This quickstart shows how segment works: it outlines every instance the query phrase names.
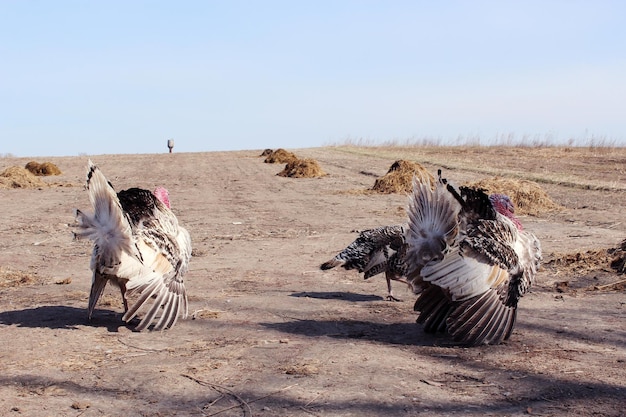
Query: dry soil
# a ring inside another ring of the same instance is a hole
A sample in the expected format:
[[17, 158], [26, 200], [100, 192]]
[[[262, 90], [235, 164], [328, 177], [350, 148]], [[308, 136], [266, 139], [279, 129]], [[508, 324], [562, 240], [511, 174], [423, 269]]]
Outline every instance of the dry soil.
[[[90, 156], [117, 188], [167, 186], [176, 215], [191, 234], [195, 249], [186, 281], [190, 302], [190, 317], [165, 332], [135, 332], [121, 321], [122, 305], [118, 290], [109, 286], [90, 323], [87, 319], [90, 243], [72, 240], [73, 208], [91, 209], [83, 184], [88, 156], [37, 158], [55, 163], [63, 174], [46, 178], [47, 187], [0, 190], [0, 416], [372, 416], [460, 415], [621, 416], [626, 408], [626, 296], [621, 276], [612, 271], [606, 249], [615, 248], [626, 236], [626, 148], [385, 148], [344, 146], [293, 150], [299, 157], [316, 159], [328, 176], [313, 179], [277, 177], [284, 165], [263, 163], [260, 150], [205, 153]], [[499, 176], [536, 180], [563, 209], [521, 219], [526, 228], [537, 234], [543, 244], [544, 264], [537, 277], [538, 284], [520, 301], [517, 328], [503, 345], [472, 348], [453, 347], [445, 336], [426, 335], [415, 322], [414, 297], [400, 282], [393, 285], [402, 302], [385, 301], [385, 281], [379, 276], [366, 281], [354, 271], [337, 270], [321, 271], [318, 267], [353, 240], [358, 230], [405, 221], [406, 195], [364, 192], [399, 158], [419, 162], [435, 173], [438, 168], [458, 183]], [[14, 165], [23, 167], [31, 158], [0, 158], [0, 171]]]

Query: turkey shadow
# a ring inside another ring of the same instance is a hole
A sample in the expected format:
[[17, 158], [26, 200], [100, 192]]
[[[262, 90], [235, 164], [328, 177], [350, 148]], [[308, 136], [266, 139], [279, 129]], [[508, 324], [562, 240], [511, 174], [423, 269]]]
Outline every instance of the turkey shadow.
[[65, 329], [78, 329], [78, 326], [83, 326], [98, 327], [105, 326], [109, 332], [117, 332], [119, 327], [127, 326], [121, 319], [120, 314], [109, 310], [97, 310], [92, 317], [91, 321], [87, 318], [87, 309], [65, 306], [41, 306], [39, 307], [0, 312], [0, 324], [5, 325], [15, 325], [19, 327], [34, 328]]
[[354, 320], [326, 320], [296, 319], [291, 321], [276, 323], [259, 323], [264, 327], [285, 333], [295, 334], [314, 338], [322, 336], [339, 339], [364, 340], [396, 345], [435, 346], [443, 347], [454, 346], [449, 338], [442, 334], [436, 335], [425, 333], [420, 325], [414, 322], [404, 323], [379, 323]]
[[299, 297], [321, 299], [338, 299], [346, 301], [356, 302], [373, 301], [380, 301], [385, 299], [381, 296], [366, 294], [362, 294], [347, 292], [299, 292], [290, 294], [290, 296], [295, 297]]

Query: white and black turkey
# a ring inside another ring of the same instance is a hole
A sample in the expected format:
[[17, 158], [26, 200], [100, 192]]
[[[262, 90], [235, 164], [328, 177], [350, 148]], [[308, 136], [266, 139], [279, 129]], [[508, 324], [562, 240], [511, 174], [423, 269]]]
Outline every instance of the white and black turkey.
[[[108, 281], [120, 287], [125, 313], [122, 318], [126, 323], [133, 319], [142, 307], [149, 307], [135, 330], [142, 331], [154, 323], [153, 330], [169, 328], [175, 324], [179, 316], [187, 318], [188, 304], [183, 278], [187, 271], [191, 253], [191, 240], [188, 231], [180, 225], [170, 208], [168, 193], [163, 187], [157, 188], [154, 193], [144, 189], [132, 188], [116, 193], [99, 168], [89, 161], [86, 185], [94, 213], [88, 214], [76, 209], [77, 229], [74, 235], [78, 238], [85, 237], [91, 239], [94, 243], [90, 266], [93, 272], [88, 309], [88, 315], [91, 320], [94, 308]], [[135, 300], [129, 309], [129, 299]]]
[[502, 194], [487, 195], [483, 190], [464, 187], [456, 189], [447, 183], [439, 174], [439, 182], [435, 188], [415, 182], [409, 205], [409, 224], [406, 236], [407, 251], [405, 258], [407, 278], [415, 293], [419, 295], [413, 308], [420, 313], [416, 322], [423, 324], [425, 332], [448, 332], [457, 343], [469, 346], [500, 343], [511, 335], [516, 319], [518, 300], [526, 293], [533, 282], [541, 259], [541, 248], [538, 239], [531, 233], [524, 231], [521, 224], [515, 216], [513, 205], [508, 197]]
[[375, 228], [362, 231], [354, 241], [334, 257], [320, 266], [321, 270], [327, 270], [340, 265], [347, 270], [356, 269], [360, 273], [364, 273], [364, 280], [384, 272], [387, 283], [387, 299], [391, 301], [401, 301], [392, 294], [391, 280], [407, 283], [405, 277], [404, 253], [406, 249], [405, 241], [406, 225], [394, 225]]

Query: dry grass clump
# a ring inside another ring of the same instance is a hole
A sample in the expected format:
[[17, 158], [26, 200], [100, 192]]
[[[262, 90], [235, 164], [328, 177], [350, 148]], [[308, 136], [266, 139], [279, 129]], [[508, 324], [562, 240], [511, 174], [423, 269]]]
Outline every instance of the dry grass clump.
[[611, 263], [611, 267], [621, 274], [626, 274], [626, 238], [620, 245], [619, 247], [608, 251], [613, 257]]
[[283, 170], [277, 174], [279, 176], [295, 178], [312, 178], [321, 177], [327, 175], [321, 168], [318, 162], [314, 159], [307, 158], [307, 159], [297, 159], [288, 162]]
[[35, 161], [31, 161], [26, 164], [25, 168], [33, 174], [37, 176], [41, 176], [60, 175], [62, 172], [54, 163], [48, 162], [39, 163]]
[[422, 183], [429, 183], [433, 188], [435, 184], [435, 178], [428, 170], [418, 163], [404, 160], [398, 160], [392, 164], [387, 173], [383, 177], [377, 178], [371, 190], [386, 194], [397, 193], [410, 193], [413, 189], [413, 178]]
[[542, 213], [562, 209], [562, 207], [553, 201], [543, 189], [535, 182], [526, 180], [510, 179], [498, 177], [494, 177], [469, 184], [470, 186], [485, 189], [487, 193], [502, 193], [508, 195], [514, 204], [516, 209], [516, 213], [536, 216]]
[[266, 163], [288, 163], [298, 159], [294, 153], [285, 150], [285, 149], [280, 148], [273, 151], [268, 155], [264, 161]]
[[2, 172], [0, 174], [0, 188], [38, 188], [47, 187], [46, 183], [26, 169], [18, 166], [12, 166], [7, 168]]
[[14, 287], [22, 285], [27, 285], [31, 284], [35, 282], [35, 278], [30, 274], [21, 271], [17, 271], [3, 267], [0, 267], [0, 288]]

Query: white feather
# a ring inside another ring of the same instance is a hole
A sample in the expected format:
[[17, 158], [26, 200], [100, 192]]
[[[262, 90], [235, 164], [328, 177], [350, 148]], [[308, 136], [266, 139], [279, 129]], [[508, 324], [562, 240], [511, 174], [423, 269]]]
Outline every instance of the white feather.
[[479, 262], [474, 259], [461, 256], [458, 251], [453, 251], [445, 256], [441, 262], [427, 264], [422, 270], [422, 276], [424, 281], [429, 282], [442, 288], [449, 291], [452, 301], [463, 301], [475, 296], [482, 294], [490, 288], [487, 280], [491, 267], [487, 264]]

